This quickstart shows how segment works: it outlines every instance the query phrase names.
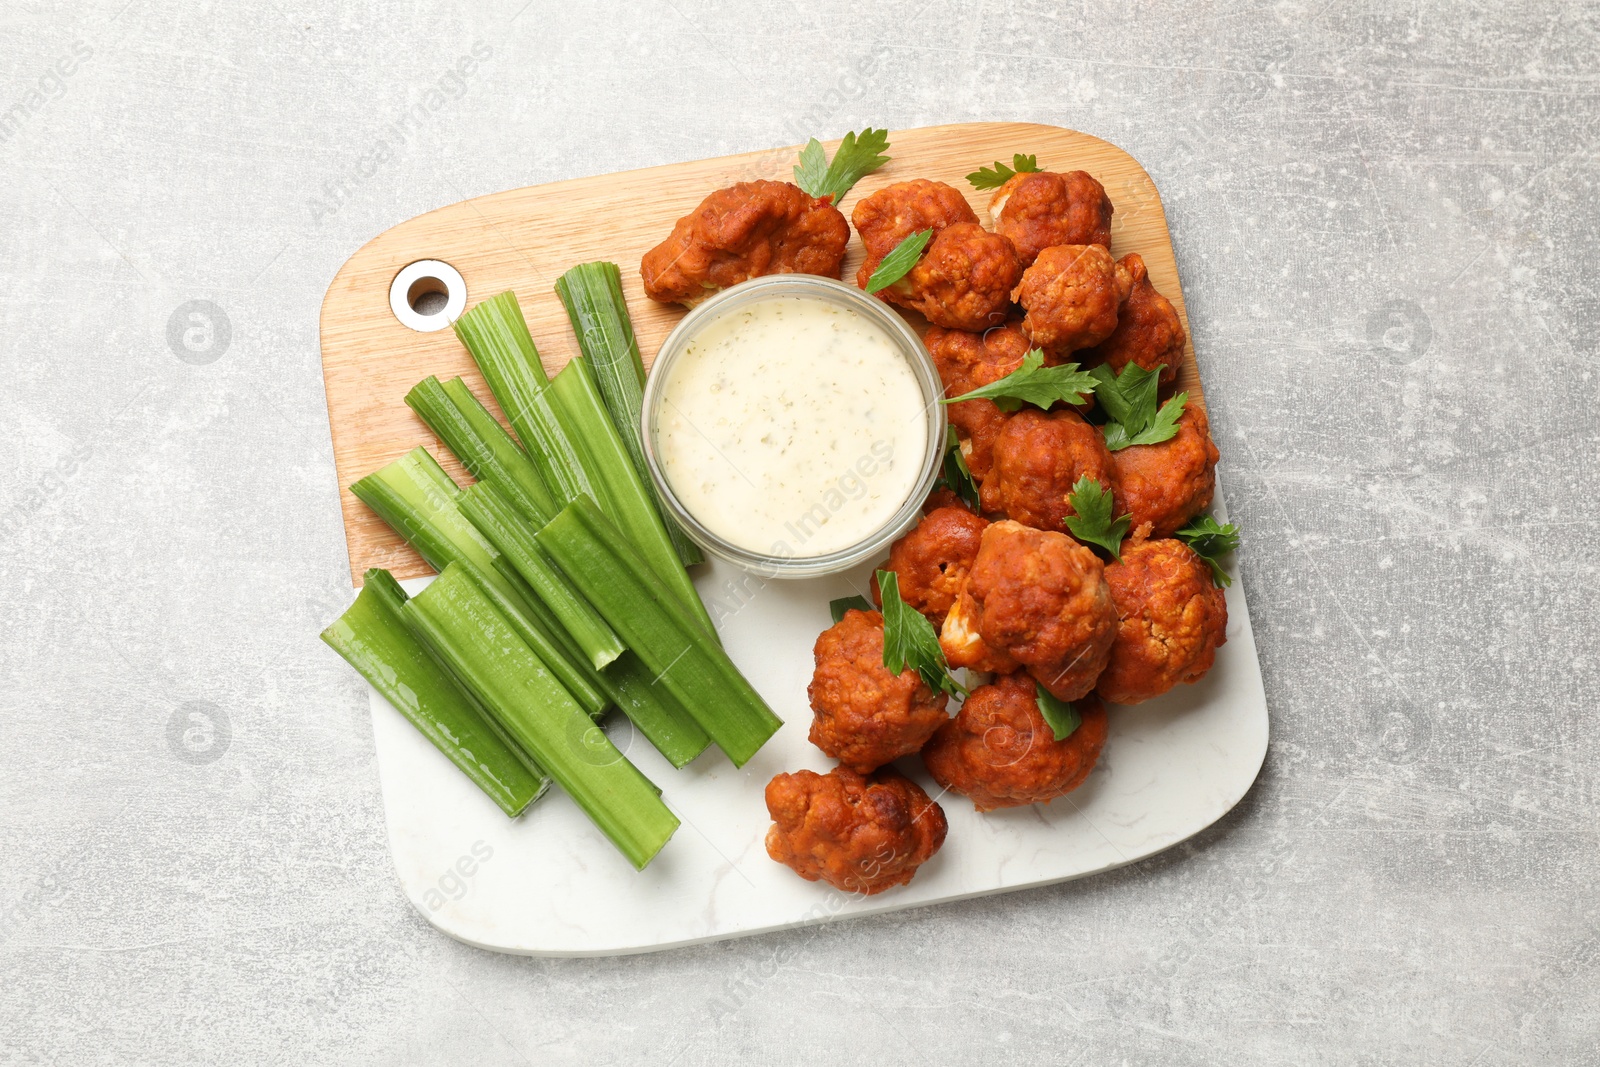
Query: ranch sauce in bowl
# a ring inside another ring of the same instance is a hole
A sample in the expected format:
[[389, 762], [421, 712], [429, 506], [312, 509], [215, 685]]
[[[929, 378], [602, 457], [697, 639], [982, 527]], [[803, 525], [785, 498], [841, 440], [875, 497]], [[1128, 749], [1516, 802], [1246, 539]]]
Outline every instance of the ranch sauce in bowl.
[[805, 276], [771, 276], [732, 289], [694, 311], [664, 345], [647, 388], [645, 434], [657, 483], [667, 507], [708, 550], [742, 564], [777, 574], [812, 574], [841, 569], [883, 547], [916, 519], [942, 454], [943, 420], [936, 373], [915, 335], [880, 303], [841, 283]]

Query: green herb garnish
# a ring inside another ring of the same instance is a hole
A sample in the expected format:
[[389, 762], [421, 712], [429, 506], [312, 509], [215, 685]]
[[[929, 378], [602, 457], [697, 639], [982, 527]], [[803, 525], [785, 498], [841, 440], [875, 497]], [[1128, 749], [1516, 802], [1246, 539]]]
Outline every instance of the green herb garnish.
[[976, 399], [991, 399], [1003, 411], [1014, 412], [1025, 402], [1046, 410], [1059, 401], [1081, 406], [1087, 403], [1087, 396], [1096, 393], [1097, 380], [1091, 372], [1081, 371], [1077, 363], [1045, 368], [1042, 350], [1033, 349], [1025, 355], [1020, 366], [1004, 377], [988, 385], [942, 402], [947, 404]]
[[1113, 519], [1114, 497], [1111, 490], [1103, 487], [1095, 478], [1083, 474], [1076, 482], [1067, 500], [1076, 513], [1063, 519], [1072, 535], [1080, 541], [1096, 545], [1104, 549], [1120, 563], [1120, 547], [1131, 526], [1131, 514]]
[[833, 621], [836, 625], [841, 622], [847, 612], [851, 610], [872, 611], [877, 610], [867, 599], [858, 595], [831, 600], [829, 606]]
[[794, 168], [795, 184], [811, 196], [819, 198], [830, 196], [835, 207], [860, 178], [884, 166], [890, 157], [883, 153], [889, 146], [887, 131], [867, 128], [858, 135], [854, 132], [846, 133], [830, 164], [820, 142], [812, 137], [801, 151], [798, 164]]
[[1175, 537], [1186, 544], [1205, 560], [1211, 570], [1215, 584], [1221, 587], [1231, 586], [1232, 578], [1224, 571], [1219, 562], [1220, 558], [1233, 552], [1240, 544], [1239, 528], [1234, 523], [1220, 524], [1211, 516], [1204, 515], [1195, 518], [1175, 533]]
[[1057, 742], [1064, 741], [1078, 729], [1082, 722], [1081, 715], [1072, 703], [1059, 700], [1040, 684], [1036, 682], [1036, 691], [1037, 703], [1041, 716], [1050, 727]]
[[962, 451], [956, 428], [947, 425], [946, 447], [942, 473], [935, 485], [952, 491], [976, 511], [980, 505], [978, 487]]
[[950, 676], [948, 664], [936, 633], [926, 617], [903, 602], [899, 594], [896, 572], [880, 570], [875, 573], [883, 603], [884, 627], [884, 667], [893, 674], [898, 675], [909, 667], [915, 669], [929, 688], [943, 691], [951, 696], [967, 691]]
[[931, 228], [908, 235], [882, 260], [870, 276], [866, 289], [867, 293], [876, 293], [900, 280], [914, 267], [935, 233]]
[[1179, 393], [1157, 408], [1157, 392], [1162, 364], [1149, 371], [1129, 362], [1119, 375], [1103, 363], [1088, 372], [1096, 382], [1094, 392], [1109, 420], [1103, 429], [1107, 450], [1115, 451], [1135, 445], [1159, 444], [1176, 436], [1178, 423], [1187, 402], [1187, 392]]
[[981, 168], [977, 171], [966, 176], [966, 180], [978, 190], [998, 188], [1018, 173], [1039, 172], [1036, 155], [1026, 155], [1018, 153], [1013, 156], [1012, 166], [1007, 166], [1004, 162], [996, 161], [993, 168]]

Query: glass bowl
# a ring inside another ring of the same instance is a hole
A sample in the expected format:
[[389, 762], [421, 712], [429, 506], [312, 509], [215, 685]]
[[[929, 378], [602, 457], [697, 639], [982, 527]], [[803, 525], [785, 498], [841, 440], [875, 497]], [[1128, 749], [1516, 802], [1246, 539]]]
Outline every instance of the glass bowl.
[[[726, 289], [692, 309], [664, 341], [650, 371], [643, 393], [642, 425], [644, 449], [652, 480], [665, 509], [706, 552], [768, 578], [800, 578], [840, 572], [876, 555], [885, 555], [890, 544], [915, 525], [941, 468], [947, 433], [941, 379], [920, 338], [891, 307], [856, 287], [827, 278], [801, 274], [779, 274], [755, 278]], [[853, 544], [821, 555], [755, 551], [732, 543], [706, 527], [681, 501], [666, 474], [658, 445], [666, 383], [674, 365], [701, 331], [723, 316], [753, 303], [783, 297], [819, 300], [850, 309], [882, 329], [906, 361], [922, 392], [927, 441], [918, 476], [908, 496], [882, 525]]]

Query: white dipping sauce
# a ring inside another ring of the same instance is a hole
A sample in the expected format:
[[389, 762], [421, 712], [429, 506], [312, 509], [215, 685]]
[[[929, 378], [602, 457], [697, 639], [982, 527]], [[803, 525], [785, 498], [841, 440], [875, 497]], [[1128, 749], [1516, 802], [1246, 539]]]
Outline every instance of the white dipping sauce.
[[657, 446], [664, 473], [680, 503], [712, 533], [748, 551], [801, 558], [819, 556], [854, 546], [882, 528], [907, 500], [917, 484], [928, 442], [924, 398], [918, 379], [888, 332], [857, 312], [820, 299], [776, 296], [731, 310], [706, 324], [669, 368], [657, 430]]

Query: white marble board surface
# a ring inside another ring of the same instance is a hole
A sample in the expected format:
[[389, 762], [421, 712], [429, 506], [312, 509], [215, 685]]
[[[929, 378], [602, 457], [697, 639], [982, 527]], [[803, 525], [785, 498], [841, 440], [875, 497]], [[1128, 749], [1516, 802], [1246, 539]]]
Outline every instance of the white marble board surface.
[[[1227, 640], [1206, 678], [1136, 707], [1110, 706], [1108, 745], [1086, 784], [1053, 803], [979, 815], [964, 796], [941, 792], [914, 756], [896, 764], [940, 802], [950, 823], [946, 843], [909, 884], [866, 898], [807, 881], [766, 857], [764, 786], [778, 772], [834, 766], [807, 738], [811, 715], [806, 696], [815, 637], [830, 624], [829, 600], [865, 591], [871, 564], [848, 574], [801, 581], [763, 581], [718, 561], [696, 579], [731, 656], [785, 722], [779, 732], [740, 770], [714, 748], [677, 772], [616, 712], [607, 721], [607, 733], [655, 784], [683, 824], [647, 870], [637, 873], [556, 787], [517, 820], [510, 820], [373, 690], [371, 704], [391, 853], [407, 898], [433, 925], [456, 939], [482, 948], [541, 957], [619, 955], [687, 945], [1069, 880], [1124, 865], [1179, 843], [1218, 820], [1242, 798], [1259, 772], [1267, 747], [1269, 714], [1241, 581], [1229, 588]], [[413, 593], [431, 579], [404, 582]]]

